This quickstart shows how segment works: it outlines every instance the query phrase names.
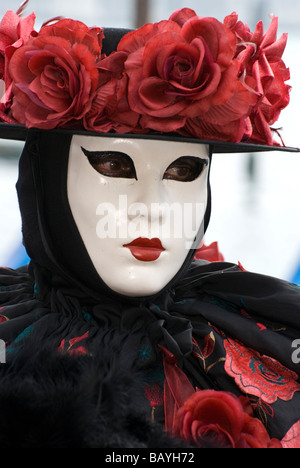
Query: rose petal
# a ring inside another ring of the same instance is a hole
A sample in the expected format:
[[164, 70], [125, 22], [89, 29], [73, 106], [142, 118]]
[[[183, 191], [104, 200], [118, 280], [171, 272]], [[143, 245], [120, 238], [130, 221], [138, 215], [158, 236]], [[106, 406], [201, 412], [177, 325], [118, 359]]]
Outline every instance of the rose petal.
[[181, 8], [183, 9], [179, 9], [173, 12], [170, 17], [169, 20], [176, 22], [177, 24], [181, 26], [191, 18], [197, 15], [194, 10], [193, 10], [189, 8]]
[[193, 417], [191, 412], [187, 411], [184, 415], [181, 424], [181, 429], [180, 433], [183, 438], [187, 440], [189, 440], [191, 437], [191, 425], [193, 421]]
[[194, 17], [184, 24], [182, 31], [182, 36], [189, 42], [190, 42], [197, 37], [202, 37], [206, 43], [214, 60], [218, 62], [219, 65], [226, 67], [230, 64], [234, 56], [236, 49], [236, 36], [220, 22], [214, 18], [206, 18]]
[[186, 122], [186, 118], [183, 116], [174, 116], [171, 118], [157, 118], [143, 115], [140, 120], [140, 124], [143, 129], [154, 130], [161, 132], [168, 133], [175, 132], [183, 128]]
[[266, 33], [261, 42], [261, 49], [263, 49], [269, 46], [275, 42], [277, 37], [278, 23], [278, 17], [273, 17], [270, 25]]

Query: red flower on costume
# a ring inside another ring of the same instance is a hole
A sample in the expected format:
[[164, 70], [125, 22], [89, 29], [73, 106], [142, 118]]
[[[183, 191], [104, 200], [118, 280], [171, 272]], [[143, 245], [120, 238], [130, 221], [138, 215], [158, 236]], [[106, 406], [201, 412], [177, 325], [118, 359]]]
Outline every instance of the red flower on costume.
[[264, 426], [261, 421], [253, 417], [253, 413], [247, 399], [239, 398], [232, 394], [227, 392], [211, 390], [202, 390], [194, 393], [178, 411], [175, 419], [174, 430], [174, 435], [189, 442], [194, 445], [207, 447], [207, 445], [217, 448], [282, 448], [280, 441], [270, 438]]
[[199, 259], [206, 260], [210, 262], [222, 262], [224, 261], [224, 257], [222, 253], [220, 251], [217, 242], [214, 242], [207, 246], [205, 245], [200, 246], [200, 247], [197, 251], [194, 258]]
[[72, 127], [76, 125], [91, 108], [92, 102], [98, 83], [98, 73], [97, 64], [100, 59], [103, 34], [100, 28], [89, 28], [79, 21], [64, 19], [52, 25], [43, 26], [37, 37], [30, 38], [26, 45], [16, 51], [10, 62], [10, 73], [14, 82], [13, 86], [14, 100], [12, 107], [12, 115], [19, 122], [29, 127], [36, 127], [48, 129], [64, 126], [72, 121]]
[[224, 345], [226, 352], [225, 370], [235, 381], [238, 387], [245, 393], [257, 396], [267, 403], [273, 403], [280, 399], [286, 401], [291, 400], [295, 392], [300, 390], [300, 385], [297, 381], [298, 377], [296, 373], [290, 370], [271, 357], [259, 355], [261, 354], [244, 346], [238, 342], [228, 338], [224, 341]]
[[238, 44], [236, 57], [241, 65], [240, 75], [246, 84], [256, 92], [258, 96], [258, 100], [250, 115], [250, 119], [252, 127], [252, 140], [273, 145], [273, 140], [272, 133], [270, 128], [278, 119], [282, 110], [289, 104], [290, 98], [290, 86], [285, 83], [290, 79], [290, 74], [289, 70], [285, 65], [282, 58], [287, 42], [287, 34], [283, 34], [277, 41], [278, 18], [274, 17], [267, 32], [264, 34], [263, 22], [259, 22], [253, 34], [248, 26], [239, 21], [236, 13], [233, 13], [224, 19], [224, 24], [234, 32], [238, 40]]
[[184, 24], [177, 24], [177, 15], [172, 15], [170, 20], [147, 25], [124, 36], [118, 46], [118, 51], [126, 52], [128, 57], [125, 63], [125, 70], [128, 77], [128, 99], [130, 108], [141, 115], [140, 125], [144, 131], [151, 130], [163, 132], [177, 132], [203, 138], [225, 139], [227, 141], [239, 141], [246, 131], [245, 117], [257, 99], [254, 93], [249, 92], [238, 79], [240, 63], [235, 59], [236, 47], [236, 38], [232, 31], [214, 18], [203, 18], [192, 14], [192, 10], [187, 10], [191, 12], [190, 17]]

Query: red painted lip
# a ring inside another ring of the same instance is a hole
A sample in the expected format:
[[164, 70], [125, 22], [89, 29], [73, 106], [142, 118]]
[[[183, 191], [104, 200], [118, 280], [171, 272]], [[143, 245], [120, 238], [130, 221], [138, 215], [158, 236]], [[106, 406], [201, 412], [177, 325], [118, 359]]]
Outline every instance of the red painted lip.
[[143, 238], [139, 238], [128, 244], [122, 246], [128, 248], [136, 259], [140, 261], [147, 262], [151, 262], [157, 260], [163, 251], [165, 250], [162, 245], [160, 239], [156, 238], [152, 239]]

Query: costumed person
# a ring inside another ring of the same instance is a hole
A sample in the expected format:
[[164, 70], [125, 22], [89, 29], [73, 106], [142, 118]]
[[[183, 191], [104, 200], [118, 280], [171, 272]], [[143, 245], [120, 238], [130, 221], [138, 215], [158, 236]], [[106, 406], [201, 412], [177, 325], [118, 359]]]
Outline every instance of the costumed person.
[[298, 151], [277, 141], [276, 121], [290, 100], [289, 71], [282, 60], [287, 37], [277, 38], [277, 17], [265, 33], [260, 21], [253, 33], [233, 12], [224, 21], [200, 16], [186, 7], [173, 13], [169, 19], [133, 31], [92, 27], [70, 19], [55, 19], [34, 30], [35, 14], [24, 17], [9, 10], [0, 23], [0, 73], [6, 89], [1, 101], [0, 137], [26, 141], [20, 160], [17, 188], [21, 213], [24, 244], [31, 260], [28, 266], [14, 270], [0, 269], [0, 338], [6, 343], [6, 363], [0, 366], [0, 447], [49, 447], [54, 448], [149, 447], [278, 448], [300, 447], [300, 385], [296, 343], [300, 336], [300, 287], [278, 279], [246, 271], [240, 266], [217, 259], [205, 261], [205, 248], [198, 250], [209, 222], [211, 201], [209, 175], [213, 153], [275, 151]]

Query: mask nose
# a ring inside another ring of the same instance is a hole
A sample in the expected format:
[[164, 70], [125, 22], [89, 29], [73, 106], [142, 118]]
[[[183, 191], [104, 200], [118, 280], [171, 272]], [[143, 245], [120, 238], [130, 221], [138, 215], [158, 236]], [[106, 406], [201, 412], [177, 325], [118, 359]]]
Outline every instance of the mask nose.
[[159, 237], [159, 234], [164, 223], [168, 216], [169, 205], [168, 198], [161, 179], [157, 176], [153, 177], [149, 177], [145, 180], [136, 182], [135, 187], [136, 191], [134, 196], [130, 197], [130, 202], [128, 206], [128, 220], [140, 228], [144, 236], [151, 237]]

